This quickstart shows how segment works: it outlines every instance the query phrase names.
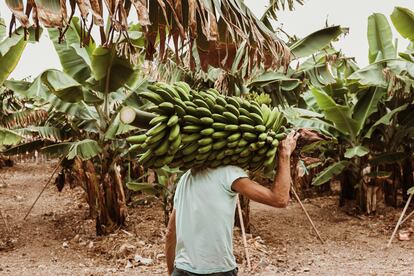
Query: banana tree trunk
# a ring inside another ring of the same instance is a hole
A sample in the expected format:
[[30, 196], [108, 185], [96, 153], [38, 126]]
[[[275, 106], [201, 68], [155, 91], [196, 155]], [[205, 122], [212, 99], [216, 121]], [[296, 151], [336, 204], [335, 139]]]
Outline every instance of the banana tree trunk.
[[340, 194], [340, 207], [344, 206], [347, 200], [354, 200], [355, 198], [355, 191], [353, 179], [352, 174], [353, 174], [351, 170], [350, 169], [346, 169], [341, 173], [340, 178], [341, 189]]
[[87, 196], [87, 202], [90, 208], [90, 217], [96, 219], [96, 231], [97, 235], [105, 235], [112, 232], [124, 224], [127, 216], [127, 209], [125, 195], [122, 181], [120, 173], [115, 163], [113, 163], [110, 167], [104, 166], [107, 172], [100, 176], [95, 165], [91, 160], [83, 161], [77, 158], [76, 158], [72, 167], [77, 183], [83, 186]]

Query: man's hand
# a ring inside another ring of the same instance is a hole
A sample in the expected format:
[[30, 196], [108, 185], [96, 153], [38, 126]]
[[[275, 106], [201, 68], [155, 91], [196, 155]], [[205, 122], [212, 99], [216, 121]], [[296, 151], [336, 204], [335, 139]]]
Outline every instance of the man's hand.
[[279, 154], [283, 156], [290, 157], [293, 151], [295, 150], [297, 143], [298, 138], [301, 136], [300, 132], [295, 131], [291, 131], [284, 140], [283, 139], [279, 145]]

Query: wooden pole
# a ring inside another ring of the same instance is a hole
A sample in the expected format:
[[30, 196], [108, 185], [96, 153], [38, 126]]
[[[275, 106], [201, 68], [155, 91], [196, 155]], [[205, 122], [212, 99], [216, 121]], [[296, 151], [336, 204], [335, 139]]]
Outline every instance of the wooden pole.
[[251, 265], [250, 258], [247, 245], [247, 241], [246, 236], [244, 224], [242, 212], [239, 197], [239, 195], [237, 195], [237, 204], [238, 214], [239, 216], [242, 233], [243, 242], [245, 253], [246, 258], [249, 271], [251, 270]]
[[34, 206], [37, 202], [40, 197], [43, 193], [51, 181], [53, 177], [57, 171], [60, 166], [60, 165], [65, 157], [62, 157], [59, 161], [52, 174], [35, 200], [26, 214], [23, 219], [23, 220], [27, 220], [26, 219], [30, 213]]
[[301, 201], [295, 190], [293, 186], [293, 183], [291, 183], [291, 189], [296, 199], [299, 203], [307, 218], [311, 225], [312, 225], [313, 229], [318, 237], [322, 244], [324, 244], [324, 241], [321, 236], [314, 223], [310, 217], [304, 206]]
[[401, 221], [400, 225], [401, 225], [414, 214], [414, 210], [409, 214]]
[[406, 212], [412, 198], [414, 194], [412, 192], [409, 197], [403, 210], [398, 221], [390, 238], [386, 247], [389, 248], [396, 233], [398, 229], [402, 222], [402, 220]]

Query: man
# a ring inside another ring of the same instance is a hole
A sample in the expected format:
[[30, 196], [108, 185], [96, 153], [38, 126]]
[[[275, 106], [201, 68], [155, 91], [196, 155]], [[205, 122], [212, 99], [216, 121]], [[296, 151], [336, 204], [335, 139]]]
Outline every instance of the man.
[[278, 151], [278, 161], [277, 172], [271, 190], [249, 179], [247, 175], [241, 168], [234, 166], [225, 166], [213, 169], [193, 169], [186, 172], [179, 181], [174, 199], [174, 207], [167, 230], [166, 245], [166, 256], [169, 275], [178, 276], [209, 275], [219, 276], [228, 276], [237, 275], [237, 268], [232, 246], [233, 230], [237, 193], [241, 194], [254, 201], [278, 208], [284, 208], [288, 205], [291, 179], [290, 170], [290, 157], [296, 146], [297, 140], [301, 134], [306, 136], [307, 132], [296, 132], [292, 131], [280, 144]]

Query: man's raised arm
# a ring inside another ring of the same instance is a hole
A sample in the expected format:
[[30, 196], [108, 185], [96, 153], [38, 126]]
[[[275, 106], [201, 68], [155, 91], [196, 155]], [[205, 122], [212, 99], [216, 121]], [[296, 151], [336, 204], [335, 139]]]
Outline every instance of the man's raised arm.
[[277, 171], [271, 190], [247, 178], [240, 178], [233, 182], [232, 187], [233, 190], [241, 194], [254, 201], [278, 208], [283, 208], [287, 206], [289, 199], [289, 195], [291, 179], [290, 164], [290, 157], [296, 146], [297, 139], [301, 135], [297, 132], [291, 132], [280, 144], [278, 152], [278, 162]]

